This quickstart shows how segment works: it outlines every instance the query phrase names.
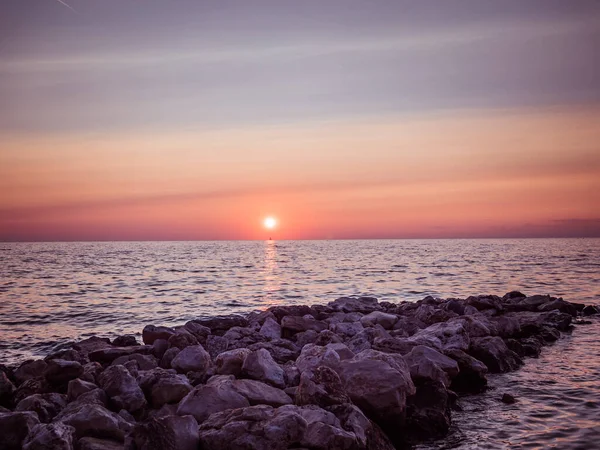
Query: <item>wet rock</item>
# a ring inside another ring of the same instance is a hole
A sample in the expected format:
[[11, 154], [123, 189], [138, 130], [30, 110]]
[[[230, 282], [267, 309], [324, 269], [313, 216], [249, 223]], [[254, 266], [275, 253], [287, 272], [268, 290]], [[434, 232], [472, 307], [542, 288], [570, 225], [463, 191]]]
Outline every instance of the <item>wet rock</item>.
[[487, 366], [489, 371], [493, 373], [503, 372], [507, 372], [515, 370], [522, 365], [522, 361], [518, 355], [509, 349], [501, 338], [496, 336], [493, 337], [489, 337], [475, 338], [471, 340], [471, 345], [469, 352], [472, 356], [481, 361]]
[[593, 305], [586, 305], [582, 310], [582, 314], [583, 316], [587, 316], [596, 315], [600, 313], [600, 309], [597, 307]]
[[156, 358], [152, 355], [145, 355], [134, 353], [135, 354], [126, 355], [116, 358], [110, 365], [124, 365], [128, 362], [131, 361], [135, 362], [136, 367], [140, 370], [150, 370], [154, 368], [158, 367], [158, 362]]
[[171, 367], [180, 373], [195, 372], [205, 373], [210, 367], [212, 363], [211, 358], [209, 354], [202, 345], [197, 345], [193, 346], [187, 347], [179, 352], [174, 358], [171, 363]]
[[148, 345], [152, 345], [155, 340], [160, 339], [168, 340], [175, 332], [172, 328], [161, 326], [148, 325], [143, 328], [142, 337], [144, 344]]
[[365, 327], [371, 327], [377, 325], [381, 325], [385, 329], [391, 329], [396, 322], [398, 321], [398, 317], [396, 315], [383, 312], [379, 311], [374, 311], [360, 318], [360, 323]]
[[112, 346], [108, 338], [102, 338], [95, 336], [86, 339], [78, 342], [71, 347], [84, 355], [89, 355], [91, 353], [99, 350], [111, 348]]
[[76, 402], [68, 405], [55, 419], [74, 428], [78, 438], [86, 436], [113, 439], [122, 442], [127, 432], [131, 429], [131, 425], [119, 416], [100, 405], [91, 403], [80, 403]]
[[315, 369], [320, 366], [327, 366], [332, 368], [336, 368], [341, 360], [339, 355], [335, 350], [325, 347], [312, 344], [307, 344], [302, 350], [300, 355], [296, 361], [296, 365], [299, 371], [302, 372]]
[[305, 405], [314, 404], [321, 407], [326, 407], [346, 403], [350, 403], [350, 399], [345, 391], [339, 376], [333, 369], [325, 366], [320, 366], [311, 371], [309, 370], [302, 372], [299, 385], [295, 395], [295, 403], [298, 405]]
[[353, 312], [369, 313], [375, 310], [379, 309], [379, 307], [377, 299], [373, 297], [341, 297], [332, 302], [328, 303], [329, 307], [336, 311], [340, 311], [348, 313]]
[[578, 312], [575, 306], [571, 305], [570, 303], [566, 302], [562, 299], [557, 299], [543, 304], [538, 307], [538, 311], [548, 312], [553, 310], [557, 310], [563, 313], [568, 314], [576, 318]]
[[514, 396], [510, 395], [512, 394], [504, 393], [501, 398], [501, 401], [504, 403], [509, 404], [513, 404], [517, 402], [517, 400]]
[[46, 361], [42, 360], [29, 360], [22, 363], [14, 372], [14, 376], [16, 383], [17, 387], [26, 381], [30, 379], [36, 378], [43, 374], [47, 366]]
[[103, 349], [97, 350], [89, 353], [90, 360], [103, 364], [110, 364], [116, 359], [122, 356], [134, 354], [138, 353], [141, 354], [148, 354], [152, 352], [152, 347], [144, 345], [145, 346], [121, 347], [114, 347]]
[[176, 331], [175, 334], [171, 335], [168, 340], [169, 347], [176, 347], [180, 349], [183, 349], [190, 346], [199, 344], [198, 339], [191, 333], [184, 328], [183, 328]]
[[264, 322], [260, 329], [259, 333], [264, 336], [270, 339], [280, 339], [281, 337], [282, 331], [281, 327], [277, 321], [269, 317]]
[[13, 398], [13, 394], [16, 389], [14, 385], [3, 371], [0, 371], [0, 406], [8, 407], [12, 406]]
[[242, 372], [246, 377], [267, 383], [280, 388], [284, 388], [285, 384], [284, 371], [274, 360], [269, 352], [265, 349], [261, 349], [254, 351], [247, 356], [242, 367]]
[[143, 393], [135, 378], [129, 372], [125, 367], [118, 365], [109, 367], [97, 377], [99, 385], [106, 393], [109, 397], [112, 403], [119, 409], [124, 409], [133, 413], [138, 411], [145, 407], [147, 403]]
[[262, 404], [277, 407], [292, 403], [291, 398], [282, 390], [268, 385], [264, 383], [254, 380], [242, 379], [244, 380], [232, 380], [231, 385], [234, 390], [248, 399], [249, 405], [255, 405]]
[[410, 443], [415, 443], [423, 440], [442, 437], [447, 433], [450, 426], [450, 400], [447, 389], [440, 381], [428, 379], [421, 379], [416, 384], [416, 393], [408, 398], [407, 405], [406, 423], [403, 429], [401, 439]]
[[340, 360], [349, 359], [353, 358], [355, 355], [345, 344], [341, 343], [330, 343], [325, 345], [326, 348], [335, 351], [338, 355], [340, 359]]
[[277, 321], [281, 322], [282, 318], [285, 316], [300, 316], [313, 315], [314, 311], [308, 306], [304, 305], [282, 305], [278, 306], [270, 307], [267, 311], [274, 315]]
[[327, 329], [328, 325], [324, 322], [316, 320], [313, 316], [309, 315], [303, 316], [286, 316], [281, 319], [281, 324], [282, 336], [288, 338], [299, 332], [304, 332], [310, 330], [320, 332]]
[[459, 373], [452, 380], [451, 389], [457, 392], [474, 393], [478, 393], [484, 391], [487, 386], [487, 380], [486, 375], [488, 371], [487, 366], [482, 362], [474, 358], [461, 350], [455, 349], [450, 349], [445, 351], [445, 355], [451, 358], [457, 362], [459, 369]]
[[248, 320], [242, 316], [234, 315], [230, 315], [232, 316], [210, 318], [208, 319], [198, 319], [191, 321], [206, 327], [207, 327], [211, 330], [211, 334], [222, 336], [225, 332], [234, 327], [248, 327]]
[[206, 338], [206, 349], [212, 359], [216, 358], [220, 354], [228, 350], [229, 346], [229, 342], [226, 338], [219, 336], [215, 336], [211, 335]]
[[171, 416], [150, 418], [149, 420], [143, 423], [139, 423], [134, 427], [131, 437], [135, 444], [137, 450], [197, 450], [199, 446], [198, 424], [194, 417], [189, 415], [185, 416]]
[[79, 450], [124, 450], [124, 446], [122, 442], [111, 440], [105, 439], [101, 439], [90, 437], [84, 437], [78, 441], [78, 446]]
[[368, 450], [395, 450], [395, 448], [389, 439], [379, 427], [365, 416], [359, 408], [352, 404], [346, 403], [347, 404], [335, 405], [328, 408], [340, 421], [342, 428], [353, 433], [356, 437], [360, 449], [364, 448]]
[[34, 427], [40, 423], [36, 413], [28, 411], [24, 412], [14, 412], [4, 413], [0, 412], [0, 445], [3, 450], [22, 450], [22, 443], [34, 428]]
[[23, 450], [74, 450], [74, 437], [75, 431], [74, 427], [58, 422], [47, 424], [39, 424], [33, 427], [23, 444]]
[[251, 352], [251, 351], [245, 348], [240, 348], [231, 350], [221, 353], [216, 357], [215, 362], [216, 371], [218, 374], [225, 375], [230, 374], [239, 377], [241, 374], [243, 365], [246, 358]]
[[66, 407], [67, 403], [66, 396], [58, 393], [48, 393], [44, 394], [35, 394], [20, 401], [16, 406], [15, 411], [31, 411], [36, 413], [40, 421], [44, 423], [51, 422], [54, 418], [57, 415]]
[[126, 334], [128, 335], [123, 335], [119, 336], [112, 341], [112, 345], [117, 347], [121, 347], [138, 346], [139, 344], [135, 336], [130, 334]]
[[230, 409], [243, 408], [250, 405], [246, 397], [234, 390], [231, 384], [231, 380], [224, 382], [217, 380], [213, 380], [213, 382], [208, 384], [195, 387], [188, 395], [181, 400], [177, 410], [177, 415], [183, 416], [187, 415], [191, 415], [200, 423], [204, 422], [211, 414]]
[[542, 326], [540, 330], [539, 331], [538, 337], [542, 339], [546, 342], [554, 342], [559, 339], [561, 335], [559, 331], [557, 329], [546, 326]]

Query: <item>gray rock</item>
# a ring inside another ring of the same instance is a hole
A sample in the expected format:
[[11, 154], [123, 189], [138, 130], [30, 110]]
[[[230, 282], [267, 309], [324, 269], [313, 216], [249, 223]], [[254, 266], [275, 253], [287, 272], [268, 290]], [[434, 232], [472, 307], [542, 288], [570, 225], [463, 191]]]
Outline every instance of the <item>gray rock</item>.
[[157, 417], [151, 418], [145, 422], [136, 424], [132, 432], [132, 440], [135, 442], [136, 450], [197, 450], [199, 446], [198, 423], [191, 415], [184, 416], [173, 416]]
[[371, 327], [377, 325], [381, 325], [385, 329], [391, 329], [398, 320], [398, 318], [396, 315], [387, 313], [380, 311], [374, 311], [360, 318], [360, 323], [365, 327]]
[[338, 374], [331, 368], [324, 366], [320, 366], [311, 371], [309, 370], [302, 372], [299, 385], [295, 393], [295, 403], [298, 405], [308, 405], [313, 404], [323, 408], [344, 403], [350, 403], [350, 399], [345, 390]]
[[337, 335], [343, 337], [344, 339], [348, 339], [363, 331], [365, 326], [360, 322], [346, 323], [348, 322], [342, 322], [331, 325], [330, 326], [331, 331]]
[[450, 357], [457, 362], [459, 369], [458, 375], [452, 380], [451, 389], [457, 392], [475, 393], [482, 392], [487, 386], [487, 380], [486, 375], [488, 371], [487, 366], [482, 362], [462, 351], [457, 349], [450, 349], [445, 352], [446, 356]]
[[250, 405], [255, 405], [262, 404], [277, 407], [292, 403], [291, 398], [282, 390], [268, 385], [259, 381], [243, 379], [244, 380], [232, 380], [231, 385], [234, 390], [248, 399]]
[[228, 350], [229, 346], [229, 341], [227, 338], [219, 336], [209, 335], [206, 340], [206, 349], [210, 356], [214, 359], [220, 354]]
[[131, 334], [126, 334], [128, 335], [123, 335], [119, 336], [113, 340], [111, 344], [116, 347], [138, 346], [139, 344], [135, 336]]
[[372, 297], [341, 297], [332, 302], [327, 305], [336, 311], [340, 311], [348, 313], [355, 312], [368, 313], [378, 309], [379, 307], [377, 299]]
[[3, 371], [0, 371], [0, 406], [6, 406], [10, 407], [12, 405], [13, 395], [16, 389], [14, 385]]
[[124, 366], [118, 365], [109, 367], [97, 377], [99, 385], [106, 393], [110, 398], [113, 404], [120, 409], [124, 409], [132, 413], [140, 410], [145, 407], [147, 403], [143, 393], [135, 378], [130, 374]]
[[195, 387], [188, 395], [181, 400], [177, 410], [177, 415], [183, 416], [187, 415], [191, 415], [200, 423], [204, 422], [208, 417], [215, 413], [229, 409], [242, 408], [250, 405], [246, 397], [234, 390], [230, 380], [227, 382], [215, 382]]
[[185, 328], [180, 328], [175, 331], [175, 334], [169, 337], [168, 341], [169, 347], [176, 347], [180, 349], [183, 349], [189, 346], [198, 345], [199, 343], [198, 339], [190, 332]]
[[187, 347], [179, 352], [171, 362], [171, 367], [181, 373], [194, 372], [206, 373], [211, 366], [211, 358], [209, 354], [202, 345], [197, 345], [193, 346]]
[[284, 371], [274, 360], [269, 352], [265, 349], [261, 349], [254, 351], [247, 356], [242, 367], [242, 372], [246, 377], [267, 383], [280, 388], [284, 388], [285, 384]]
[[281, 327], [275, 319], [268, 317], [264, 322], [260, 329], [259, 333], [264, 336], [271, 339], [280, 339], [282, 331]]
[[75, 431], [74, 427], [58, 422], [47, 424], [39, 424], [33, 427], [23, 444], [23, 450], [74, 450], [74, 435]]
[[404, 358], [410, 370], [411, 377], [414, 381], [417, 379], [427, 379], [441, 382], [445, 387], [449, 386], [450, 380], [457, 376], [459, 372], [459, 368], [456, 361], [442, 354], [431, 348], [423, 346], [415, 346]]
[[103, 364], [109, 364], [116, 359], [122, 356], [129, 355], [137, 353], [142, 354], [150, 354], [153, 348], [149, 345], [140, 346], [124, 347], [120, 348], [118, 347], [114, 347], [96, 350], [89, 353], [90, 360]]
[[178, 347], [172, 347], [167, 349], [164, 353], [162, 357], [159, 365], [161, 368], [168, 369], [172, 367], [172, 363], [174, 359], [181, 351]]
[[281, 319], [281, 324], [282, 336], [286, 337], [290, 337], [297, 333], [312, 330], [318, 332], [328, 329], [327, 323], [316, 320], [312, 315], [306, 315], [304, 316], [286, 316]]
[[221, 353], [216, 357], [215, 362], [216, 372], [222, 375], [226, 375], [230, 374], [239, 377], [241, 374], [243, 365], [246, 358], [251, 352], [251, 351], [245, 348], [240, 348], [231, 350]]
[[68, 401], [73, 401], [77, 399], [80, 395], [98, 388], [98, 386], [93, 383], [82, 380], [80, 378], [69, 381], [68, 385], [67, 394]]
[[77, 437], [80, 438], [85, 436], [106, 438], [123, 441], [126, 433], [131, 429], [131, 425], [123, 419], [117, 414], [110, 411], [101, 405], [90, 403], [81, 403], [77, 402], [69, 404], [56, 418], [55, 420], [74, 427]]
[[158, 367], [158, 362], [156, 358], [152, 355], [144, 355], [135, 353], [128, 355], [124, 355], [117, 358], [110, 365], [125, 365], [128, 361], [133, 361], [136, 363], [136, 367], [140, 370], [150, 370], [154, 368]]
[[66, 396], [58, 393], [47, 393], [43, 394], [35, 394], [20, 401], [16, 406], [15, 411], [31, 411], [36, 413], [40, 421], [44, 423], [50, 422], [66, 407], [67, 403]]
[[302, 372], [315, 369], [320, 366], [326, 366], [336, 369], [341, 360], [339, 355], [335, 350], [325, 347], [312, 344], [307, 344], [302, 350], [300, 355], [296, 361], [296, 365], [301, 373]]

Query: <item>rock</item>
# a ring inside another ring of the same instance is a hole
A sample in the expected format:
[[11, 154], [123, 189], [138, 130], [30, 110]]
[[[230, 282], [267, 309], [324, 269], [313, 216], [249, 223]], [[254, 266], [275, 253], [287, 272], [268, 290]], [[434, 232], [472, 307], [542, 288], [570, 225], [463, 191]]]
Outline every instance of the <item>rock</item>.
[[96, 350], [88, 354], [90, 360], [103, 364], [110, 364], [116, 359], [122, 356], [134, 354], [138, 353], [141, 354], [148, 354], [152, 352], [152, 347], [144, 345], [145, 346], [140, 346], [124, 347], [120, 348], [118, 347], [114, 347], [103, 349]]
[[501, 401], [504, 403], [509, 404], [513, 404], [517, 402], [517, 399], [513, 396], [511, 394], [505, 393], [502, 396]]
[[450, 385], [450, 380], [458, 375], [459, 369], [457, 362], [431, 348], [423, 346], [415, 346], [404, 358], [410, 370], [411, 377], [413, 381], [424, 379], [441, 382], [446, 387]]
[[152, 349], [151, 352], [157, 359], [162, 360], [162, 359], [169, 347], [168, 341], [163, 339], [156, 339], [152, 345]]
[[487, 366], [482, 362], [474, 358], [461, 350], [455, 349], [450, 349], [445, 351], [445, 355], [451, 358], [457, 362], [459, 369], [459, 373], [452, 380], [451, 389], [457, 392], [474, 393], [478, 393], [484, 391], [487, 386], [487, 380], [486, 375], [488, 371]]
[[296, 365], [301, 373], [302, 372], [315, 369], [320, 366], [326, 366], [336, 369], [341, 359], [339, 354], [333, 349], [312, 344], [307, 344], [302, 350], [300, 355], [296, 361]]
[[187, 395], [193, 388], [185, 376], [168, 373], [164, 373], [152, 386], [150, 392], [150, 397], [152, 404], [155, 408], [159, 408], [165, 404], [170, 403], [177, 403]]
[[124, 446], [123, 443], [111, 440], [94, 438], [92, 437], [84, 437], [78, 441], [79, 450], [124, 450]]
[[210, 355], [204, 348], [202, 345], [196, 345], [187, 347], [179, 352], [171, 362], [171, 366], [180, 373], [195, 372], [206, 373], [212, 364]]
[[124, 365], [130, 361], [134, 361], [136, 366], [140, 370], [150, 370], [154, 368], [158, 367], [158, 362], [156, 358], [152, 355], [145, 355], [135, 353], [128, 355], [124, 355], [117, 358], [110, 365]]
[[112, 345], [117, 347], [121, 347], [138, 346], [139, 344], [135, 336], [130, 334], [126, 334], [128, 335], [123, 335], [119, 336], [112, 341]]
[[0, 406], [8, 407], [12, 406], [13, 400], [13, 394], [16, 389], [14, 385], [3, 371], [0, 371]]
[[445, 322], [458, 315], [454, 312], [441, 309], [435, 307], [427, 304], [421, 304], [417, 309], [414, 316], [416, 319], [424, 323], [429, 326], [430, 325], [441, 322]]
[[244, 379], [242, 380], [233, 380], [231, 384], [234, 390], [248, 399], [250, 405], [262, 404], [277, 407], [292, 403], [291, 398], [283, 391], [256, 380], [250, 380]]
[[83, 365], [89, 362], [87, 356], [71, 348], [72, 349], [66, 349], [60, 350], [49, 355], [44, 358], [45, 361], [48, 362], [54, 359], [57, 359], [69, 361], [74, 361], [79, 363]]
[[239, 377], [241, 374], [243, 365], [246, 358], [251, 352], [251, 351], [245, 348], [239, 348], [220, 353], [215, 360], [216, 371], [218, 374], [225, 375], [230, 374]]
[[185, 329], [193, 335], [194, 335], [200, 344], [206, 343], [206, 339], [211, 333], [210, 328], [202, 325], [194, 321], [188, 321], [184, 326]]
[[267, 311], [271, 313], [275, 317], [277, 321], [281, 322], [282, 318], [285, 316], [300, 316], [313, 315], [314, 311], [308, 306], [304, 305], [283, 305], [279, 306], [270, 307]]
[[148, 345], [152, 345], [156, 339], [161, 339], [168, 340], [175, 332], [172, 328], [161, 326], [148, 325], [143, 328], [142, 337], [144, 344]]
[[102, 372], [103, 368], [101, 364], [97, 362], [90, 362], [83, 366], [84, 372], [79, 378], [84, 381], [90, 382], [92, 383], [96, 383], [96, 378], [98, 374]]
[[402, 358], [395, 359], [393, 355], [389, 355], [371, 350], [367, 350], [356, 355], [353, 359], [340, 361], [337, 371], [344, 387], [353, 402], [372, 420], [382, 427], [388, 436], [394, 441], [399, 441], [398, 428], [399, 424], [403, 423], [405, 415], [406, 398], [415, 393], [415, 387], [410, 377], [410, 370]]
[[369, 313], [379, 308], [377, 299], [373, 297], [341, 297], [332, 302], [328, 303], [329, 307], [336, 311], [342, 311], [347, 313], [354, 312]]
[[25, 398], [35, 394], [41, 394], [49, 392], [52, 389], [44, 377], [37, 378], [32, 378], [25, 381], [14, 391], [13, 396], [13, 403], [17, 404], [18, 403]]
[[219, 336], [215, 336], [211, 335], [206, 338], [206, 349], [210, 356], [214, 359], [220, 354], [228, 350], [229, 346], [229, 342], [226, 338]]
[[211, 330], [211, 334], [220, 336], [230, 329], [234, 327], [248, 327], [248, 320], [242, 316], [236, 315], [232, 315], [224, 317], [217, 317], [206, 319], [198, 319], [191, 321], [203, 326], [207, 327]]
[[259, 333], [264, 336], [270, 339], [280, 339], [282, 332], [281, 326], [275, 320], [271, 318], [267, 318], [264, 322], [260, 329]]
[[567, 302], [562, 299], [557, 299], [543, 304], [538, 307], [538, 311], [548, 312], [553, 310], [557, 310], [563, 313], [566, 313], [574, 317], [576, 317], [578, 313], [576, 307]]
[[407, 405], [406, 423], [402, 431], [402, 440], [413, 443], [434, 438], [440, 438], [447, 434], [450, 424], [450, 401], [447, 389], [439, 380], [421, 379], [416, 384], [416, 394], [408, 398]]
[[147, 403], [143, 393], [135, 378], [130, 374], [124, 366], [118, 365], [109, 367], [97, 377], [99, 385], [106, 393], [110, 397], [111, 401], [117, 408], [126, 410], [133, 413], [138, 411], [145, 407]]
[[345, 344], [341, 343], [330, 343], [324, 346], [328, 349], [335, 351], [338, 355], [340, 359], [340, 360], [349, 359], [353, 358], [355, 355]]
[[347, 404], [335, 405], [328, 408], [340, 421], [342, 428], [355, 434], [359, 447], [357, 448], [364, 448], [368, 450], [395, 450], [395, 448], [389, 439], [379, 427], [365, 416], [359, 408], [352, 404], [346, 403]]
[[348, 339], [363, 331], [365, 326], [360, 322], [352, 322], [354, 323], [340, 322], [342, 323], [337, 323], [330, 326], [332, 332], [339, 336], [343, 337], [344, 339]]
[[596, 315], [600, 313], [600, 312], [599, 308], [593, 305], [586, 305], [582, 310], [582, 314], [583, 316], [587, 316]]
[[18, 412], [0, 413], [0, 443], [2, 450], [21, 450], [23, 441], [31, 432], [35, 426], [39, 424], [39, 420], [35, 412], [25, 411], [27, 412]]
[[103, 389], [98, 388], [79, 395], [77, 399], [73, 402], [79, 404], [96, 404], [102, 406], [106, 406], [108, 402], [108, 397]]
[[507, 339], [506, 344], [508, 348], [516, 353], [521, 357], [532, 357], [536, 358], [540, 356], [542, 345], [542, 341], [536, 337], [529, 337], [531, 338], [511, 339]]
[[191, 415], [184, 416], [171, 416], [152, 418], [145, 422], [136, 424], [132, 432], [132, 440], [135, 442], [136, 450], [197, 450], [199, 446], [198, 423]]
[[57, 423], [43, 424], [35, 425], [23, 443], [23, 450], [74, 450], [74, 435], [75, 431], [74, 427], [58, 422]]
[[45, 378], [49, 383], [58, 385], [66, 383], [73, 379], [77, 378], [83, 374], [83, 367], [80, 363], [73, 361], [69, 361], [58, 359], [54, 359], [49, 361], [44, 373]]
[[[418, 345], [420, 345], [417, 340], [412, 339], [408, 338], [401, 338], [391, 337], [389, 338], [377, 338], [373, 341], [372, 348], [373, 350], [380, 351], [386, 353], [395, 353], [403, 355], [408, 354], [412, 349]], [[439, 347], [441, 348], [441, 342], [436, 338]]]
[[393, 314], [386, 313], [379, 311], [374, 311], [360, 318], [360, 323], [365, 327], [371, 327], [377, 325], [381, 325], [385, 329], [391, 329], [398, 320], [397, 316]]
[[296, 392], [295, 401], [296, 405], [305, 405], [314, 404], [320, 407], [326, 407], [346, 403], [350, 403], [350, 399], [345, 391], [338, 374], [331, 368], [324, 366], [320, 366], [311, 371], [309, 370], [302, 372], [300, 379], [300, 383]]
[[300, 372], [294, 362], [288, 362], [283, 366], [284, 374], [285, 381], [287, 386], [297, 386], [300, 381]]
[[112, 348], [109, 338], [102, 338], [95, 336], [91, 337], [78, 342], [72, 346], [73, 349], [85, 355], [89, 356], [90, 353], [100, 350]]
[[475, 338], [471, 340], [471, 345], [469, 352], [472, 356], [481, 361], [487, 366], [489, 371], [493, 373], [503, 372], [507, 372], [515, 370], [523, 363], [518, 355], [509, 349], [501, 338], [496, 336], [492, 337]]
[[250, 405], [246, 397], [234, 390], [229, 379], [229, 383], [221, 382], [215, 382], [195, 387], [188, 395], [181, 400], [177, 410], [177, 415], [183, 416], [187, 415], [191, 415], [200, 423], [204, 422], [211, 414], [230, 409], [243, 408]]
[[285, 386], [284, 371], [274, 360], [269, 352], [265, 349], [260, 349], [255, 351], [254, 351], [247, 356], [242, 367], [242, 373], [249, 378], [264, 382], [283, 389]]
[[68, 385], [67, 394], [68, 401], [73, 401], [77, 399], [80, 395], [98, 388], [98, 386], [93, 383], [81, 380], [82, 379], [75, 379], [70, 381], [69, 381]]
[[168, 369], [172, 367], [171, 365], [173, 360], [181, 351], [178, 347], [172, 347], [167, 349], [163, 355], [159, 364], [159, 367], [166, 369]]
[[22, 363], [14, 372], [14, 376], [16, 383], [16, 385], [18, 388], [21, 384], [30, 379], [36, 378], [42, 375], [46, 369], [47, 363], [43, 360], [29, 360]]
[[455, 299], [448, 299], [446, 303], [444, 304], [444, 308], [449, 311], [451, 311], [459, 315], [464, 315], [465, 311], [465, 304]]
[[503, 338], [511, 338], [517, 336], [519, 336], [521, 332], [521, 328], [518, 320], [508, 316], [498, 316], [490, 319], [494, 329], [495, 334]]
[[262, 342], [250, 345], [248, 349], [252, 351], [255, 351], [262, 348], [266, 349], [271, 355], [274, 360], [279, 364], [285, 364], [286, 362], [296, 360], [300, 353], [300, 348], [292, 342], [286, 339], [280, 339], [276, 340], [273, 340], [269, 342]]
[[431, 325], [412, 336], [411, 340], [421, 343], [437, 339], [441, 345], [441, 350], [446, 350], [454, 348], [465, 351], [469, 348], [470, 336], [468, 333], [468, 329], [464, 324], [472, 319], [462, 317], [459, 319], [443, 323], [438, 323]]
[[16, 406], [15, 411], [31, 411], [36, 413], [40, 421], [44, 423], [51, 422], [58, 413], [67, 406], [66, 396], [58, 393], [47, 393], [45, 394], [35, 394], [20, 401]]
[[303, 316], [286, 316], [281, 319], [281, 328], [283, 337], [290, 337], [297, 333], [312, 330], [318, 332], [328, 329], [328, 325], [324, 322], [316, 320], [313, 316], [309, 315]]
[[320, 334], [313, 330], [307, 330], [309, 331], [302, 332], [295, 334], [293, 338], [294, 338], [297, 345], [301, 348], [305, 345], [312, 343], [315, 343]]
[[176, 331], [175, 334], [171, 335], [168, 340], [169, 347], [176, 347], [180, 349], [183, 349], [189, 346], [195, 345], [199, 345], [198, 339], [191, 333], [184, 328], [183, 328]]
[[132, 426], [118, 415], [97, 404], [76, 402], [70, 404], [56, 417], [56, 421], [62, 422], [75, 428], [76, 436], [80, 438], [85, 436], [98, 437], [123, 441], [126, 434]]
[[336, 334], [330, 330], [324, 330], [318, 334], [316, 339], [314, 342], [315, 345], [325, 346], [331, 343], [342, 343], [342, 339]]

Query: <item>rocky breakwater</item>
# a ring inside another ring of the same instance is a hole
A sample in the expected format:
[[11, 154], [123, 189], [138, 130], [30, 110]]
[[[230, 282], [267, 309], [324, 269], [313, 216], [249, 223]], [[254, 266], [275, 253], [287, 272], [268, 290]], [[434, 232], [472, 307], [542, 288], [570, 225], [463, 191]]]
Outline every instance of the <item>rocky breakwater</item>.
[[516, 291], [502, 296], [483, 296], [446, 300], [429, 297], [415, 303], [378, 302], [375, 298], [340, 298], [324, 306], [278, 306], [250, 315], [194, 320], [179, 327], [145, 326], [140, 344], [134, 336], [122, 336], [112, 340], [94, 337], [74, 344], [41, 360], [27, 361], [15, 368], [0, 366], [0, 449], [113, 450], [119, 449], [140, 450], [310, 449], [379, 450], [410, 447], [414, 443], [442, 436], [448, 431], [455, 402], [461, 394], [486, 390], [486, 373], [517, 370], [526, 357], [537, 357], [543, 345], [559, 339], [581, 316], [598, 314], [598, 308], [568, 302], [549, 296], [526, 296]]

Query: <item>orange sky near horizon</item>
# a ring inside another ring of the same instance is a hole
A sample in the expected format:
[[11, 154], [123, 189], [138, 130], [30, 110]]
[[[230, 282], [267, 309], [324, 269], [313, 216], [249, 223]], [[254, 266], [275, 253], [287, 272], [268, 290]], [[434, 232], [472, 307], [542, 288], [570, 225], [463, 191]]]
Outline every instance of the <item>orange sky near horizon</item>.
[[[173, 129], [75, 133], [45, 132], [4, 134], [0, 150], [0, 240], [93, 240], [266, 239], [375, 238], [600, 236], [600, 108], [593, 106], [534, 109], [464, 110], [384, 117], [251, 125], [239, 128]], [[280, 221], [276, 230], [266, 231], [261, 221], [270, 214]]]

